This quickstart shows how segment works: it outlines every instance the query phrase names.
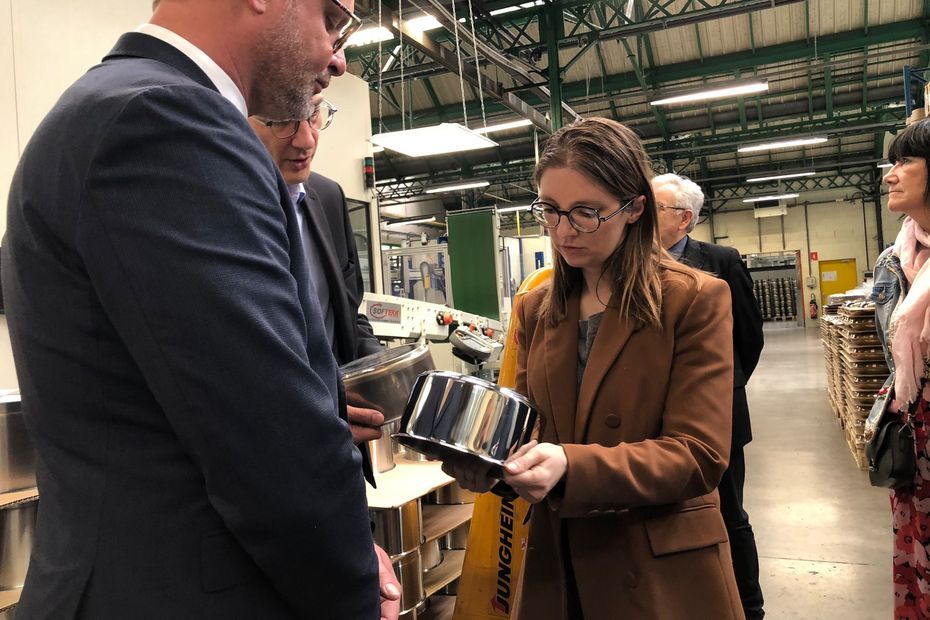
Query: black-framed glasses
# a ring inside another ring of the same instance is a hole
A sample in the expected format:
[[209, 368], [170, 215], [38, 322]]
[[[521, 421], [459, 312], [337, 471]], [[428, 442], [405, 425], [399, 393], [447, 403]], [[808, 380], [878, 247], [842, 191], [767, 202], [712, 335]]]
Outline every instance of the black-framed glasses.
[[535, 219], [546, 229], [553, 229], [557, 227], [562, 217], [566, 217], [570, 225], [576, 230], [583, 233], [592, 233], [598, 230], [602, 222], [606, 221], [627, 210], [637, 198], [633, 197], [614, 212], [606, 217], [602, 217], [599, 210], [591, 207], [583, 206], [577, 206], [564, 212], [553, 205], [544, 201], [536, 201], [532, 203], [530, 211]]
[[321, 131], [325, 129], [331, 125], [335, 114], [339, 110], [336, 106], [324, 99], [316, 106], [310, 116], [305, 119], [277, 120], [269, 120], [258, 117], [255, 117], [261, 124], [269, 128], [275, 137], [281, 139], [289, 139], [296, 135], [299, 130], [301, 123], [305, 121], [312, 127]]
[[345, 44], [351, 35], [358, 31], [362, 24], [362, 20], [346, 7], [338, 0], [330, 0], [339, 8], [343, 15], [343, 19], [338, 21], [333, 29], [338, 31], [338, 35], [333, 46], [333, 53], [338, 52]]

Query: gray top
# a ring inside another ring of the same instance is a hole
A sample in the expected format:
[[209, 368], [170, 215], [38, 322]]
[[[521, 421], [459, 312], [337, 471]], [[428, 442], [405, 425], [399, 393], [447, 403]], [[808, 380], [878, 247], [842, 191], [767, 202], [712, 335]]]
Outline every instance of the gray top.
[[603, 312], [593, 314], [587, 319], [579, 321], [578, 346], [577, 385], [579, 393], [589, 354], [603, 318]]

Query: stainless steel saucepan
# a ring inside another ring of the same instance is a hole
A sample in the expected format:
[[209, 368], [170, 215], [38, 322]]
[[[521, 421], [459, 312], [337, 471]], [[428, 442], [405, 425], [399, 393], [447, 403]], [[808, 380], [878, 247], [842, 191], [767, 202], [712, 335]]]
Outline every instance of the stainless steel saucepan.
[[401, 431], [393, 437], [405, 446], [439, 460], [457, 459], [473, 461], [476, 466], [488, 466], [491, 477], [503, 477], [503, 462], [515, 451], [530, 440], [537, 416], [536, 408], [523, 396], [514, 391], [478, 378], [447, 371], [428, 371], [417, 377], [406, 406], [401, 423]]
[[423, 343], [405, 345], [366, 356], [340, 367], [348, 403], [360, 407], [366, 407], [377, 410], [384, 415], [384, 424], [388, 424], [401, 418], [409, 394], [418, 375], [435, 367], [427, 345]]

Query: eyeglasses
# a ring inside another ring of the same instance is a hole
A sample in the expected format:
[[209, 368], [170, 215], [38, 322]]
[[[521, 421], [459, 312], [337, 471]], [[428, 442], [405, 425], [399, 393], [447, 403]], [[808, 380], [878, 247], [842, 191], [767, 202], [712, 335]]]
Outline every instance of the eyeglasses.
[[549, 203], [542, 201], [536, 201], [531, 204], [531, 212], [534, 218], [546, 229], [552, 229], [558, 226], [562, 216], [567, 217], [569, 224], [576, 230], [583, 233], [592, 233], [598, 230], [600, 224], [627, 210], [637, 198], [635, 197], [629, 199], [626, 203], [609, 216], [601, 217], [599, 209], [583, 206], [578, 206], [566, 211], [561, 210]]
[[362, 26], [362, 20], [346, 7], [338, 0], [331, 0], [340, 10], [343, 14], [343, 19], [339, 20], [334, 26], [333, 30], [338, 30], [339, 33], [333, 45], [333, 53], [338, 52], [345, 44], [351, 35], [355, 33]]
[[657, 210], [667, 210], [686, 211], [690, 210], [688, 208], [673, 206], [664, 205], [656, 203]]
[[320, 131], [324, 130], [331, 125], [338, 108], [333, 104], [324, 99], [316, 107], [309, 117], [305, 119], [298, 119], [275, 121], [263, 119], [259, 117], [255, 117], [261, 124], [269, 128], [275, 137], [281, 139], [288, 139], [296, 135], [302, 122], [306, 121], [311, 127]]

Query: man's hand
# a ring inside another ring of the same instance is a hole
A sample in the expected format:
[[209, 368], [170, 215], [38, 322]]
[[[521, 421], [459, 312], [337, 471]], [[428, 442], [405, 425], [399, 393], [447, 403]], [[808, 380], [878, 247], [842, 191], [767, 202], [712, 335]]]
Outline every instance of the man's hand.
[[384, 418], [383, 414], [373, 409], [357, 407], [351, 405], [347, 405], [347, 416], [351, 431], [354, 443], [358, 445], [367, 441], [379, 439], [383, 436], [380, 428], [384, 423]]
[[564, 449], [560, 446], [548, 443], [539, 444], [535, 441], [531, 441], [509, 458], [504, 466], [505, 474], [504, 480], [525, 500], [534, 504], [543, 500], [567, 472], [567, 459]]
[[401, 602], [401, 590], [388, 554], [381, 548], [377, 545], [373, 545], [379, 562], [379, 577], [381, 600], [380, 615], [382, 620], [398, 620]]

